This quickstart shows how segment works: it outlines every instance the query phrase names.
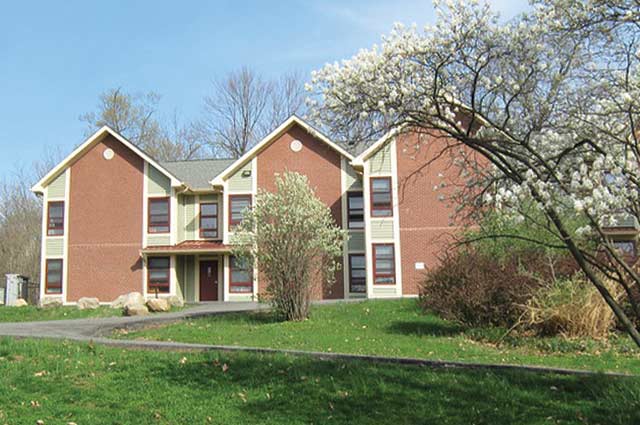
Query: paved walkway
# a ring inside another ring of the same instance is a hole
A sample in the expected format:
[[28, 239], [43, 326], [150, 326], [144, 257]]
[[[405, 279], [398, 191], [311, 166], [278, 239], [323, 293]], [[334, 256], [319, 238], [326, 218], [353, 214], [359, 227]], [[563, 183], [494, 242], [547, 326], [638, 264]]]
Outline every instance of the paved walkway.
[[133, 329], [154, 324], [173, 322], [188, 318], [227, 313], [249, 311], [268, 308], [266, 305], [253, 302], [239, 303], [220, 303], [212, 302], [200, 304], [175, 312], [129, 317], [111, 317], [31, 322], [0, 323], [0, 335], [5, 336], [52, 338], [79, 340], [92, 340], [107, 335], [113, 330], [119, 328]]

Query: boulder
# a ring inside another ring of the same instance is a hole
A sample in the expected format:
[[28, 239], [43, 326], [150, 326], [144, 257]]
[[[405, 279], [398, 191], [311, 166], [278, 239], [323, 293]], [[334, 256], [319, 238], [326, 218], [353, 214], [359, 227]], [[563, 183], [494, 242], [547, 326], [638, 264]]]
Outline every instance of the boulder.
[[16, 307], [23, 307], [28, 305], [27, 301], [21, 298], [18, 298], [15, 302], [13, 306]]
[[147, 301], [146, 305], [151, 312], [165, 312], [169, 311], [171, 306], [167, 300], [163, 298], [152, 298]]
[[130, 292], [132, 293], [125, 294], [118, 297], [111, 303], [111, 308], [121, 309], [129, 305], [144, 305], [144, 299], [142, 295], [138, 292]]
[[138, 306], [143, 305], [145, 304], [145, 300], [143, 296], [138, 292], [133, 292], [126, 294], [126, 299], [124, 303], [125, 308], [129, 306]]
[[89, 309], [94, 310], [92, 309], [96, 309], [100, 306], [98, 298], [95, 298], [83, 297], [78, 300], [77, 304], [77, 308], [81, 310]]
[[166, 299], [171, 307], [183, 307], [184, 305], [184, 300], [180, 297], [174, 295], [166, 298]]
[[61, 299], [57, 298], [42, 298], [40, 302], [40, 307], [43, 308], [50, 308], [61, 307], [63, 304]]
[[114, 300], [110, 303], [111, 308], [118, 309], [122, 309], [126, 300], [126, 295], [120, 295]]
[[132, 304], [124, 307], [123, 312], [125, 316], [141, 316], [148, 315], [150, 314], [148, 308], [144, 305], [143, 304], [135, 305]]

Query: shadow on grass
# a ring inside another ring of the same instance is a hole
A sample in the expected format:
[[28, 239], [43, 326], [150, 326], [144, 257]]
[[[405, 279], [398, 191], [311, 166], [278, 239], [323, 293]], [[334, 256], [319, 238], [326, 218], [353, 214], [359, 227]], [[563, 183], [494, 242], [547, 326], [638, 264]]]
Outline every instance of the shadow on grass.
[[390, 324], [387, 329], [390, 333], [396, 333], [405, 335], [420, 336], [451, 336], [458, 335], [464, 332], [465, 328], [462, 326], [454, 323], [441, 321], [437, 322], [413, 321], [397, 321]]
[[221, 321], [239, 324], [260, 325], [280, 323], [284, 322], [284, 320], [271, 311], [261, 311], [257, 312], [230, 313], [221, 315], [208, 316], [192, 319], [198, 321], [206, 320], [217, 321]]
[[[640, 399], [640, 382], [606, 377], [577, 377], [514, 372], [448, 371], [412, 367], [319, 361], [278, 356], [249, 357], [245, 355], [219, 356], [211, 354], [209, 360], [155, 369], [153, 378], [167, 381], [178, 394], [182, 391], [201, 394], [216, 388], [241, 387], [243, 396], [229, 395], [229, 408], [250, 417], [247, 422], [258, 423], [268, 419], [276, 423], [347, 423], [370, 424], [455, 423], [465, 424], [587, 423], [627, 424], [640, 423], [640, 413], [636, 404]], [[228, 361], [229, 368], [225, 373], [219, 365]]]

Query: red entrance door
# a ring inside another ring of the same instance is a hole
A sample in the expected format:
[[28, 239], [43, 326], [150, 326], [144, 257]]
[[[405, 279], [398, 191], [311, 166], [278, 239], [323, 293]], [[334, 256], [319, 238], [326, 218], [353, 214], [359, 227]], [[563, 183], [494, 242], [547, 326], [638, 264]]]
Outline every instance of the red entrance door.
[[218, 261], [200, 261], [200, 301], [218, 301]]

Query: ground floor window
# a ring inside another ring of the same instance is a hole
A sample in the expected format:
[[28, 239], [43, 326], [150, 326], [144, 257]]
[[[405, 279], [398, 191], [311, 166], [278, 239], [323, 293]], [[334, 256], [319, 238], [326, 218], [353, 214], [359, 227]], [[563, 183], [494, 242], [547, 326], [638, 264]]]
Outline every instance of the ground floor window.
[[395, 285], [395, 269], [394, 248], [394, 244], [374, 244], [373, 247], [374, 284], [391, 285]]
[[366, 262], [364, 254], [349, 254], [349, 287], [351, 293], [366, 293]]
[[230, 282], [229, 289], [231, 293], [253, 293], [253, 276], [251, 264], [246, 260], [232, 256], [230, 259]]
[[50, 259], [46, 261], [46, 268], [45, 291], [46, 294], [62, 294], [62, 277], [63, 261], [60, 259]]
[[170, 293], [170, 257], [150, 257], [147, 264], [148, 272], [148, 292], [153, 293], [157, 292], [162, 293]]

